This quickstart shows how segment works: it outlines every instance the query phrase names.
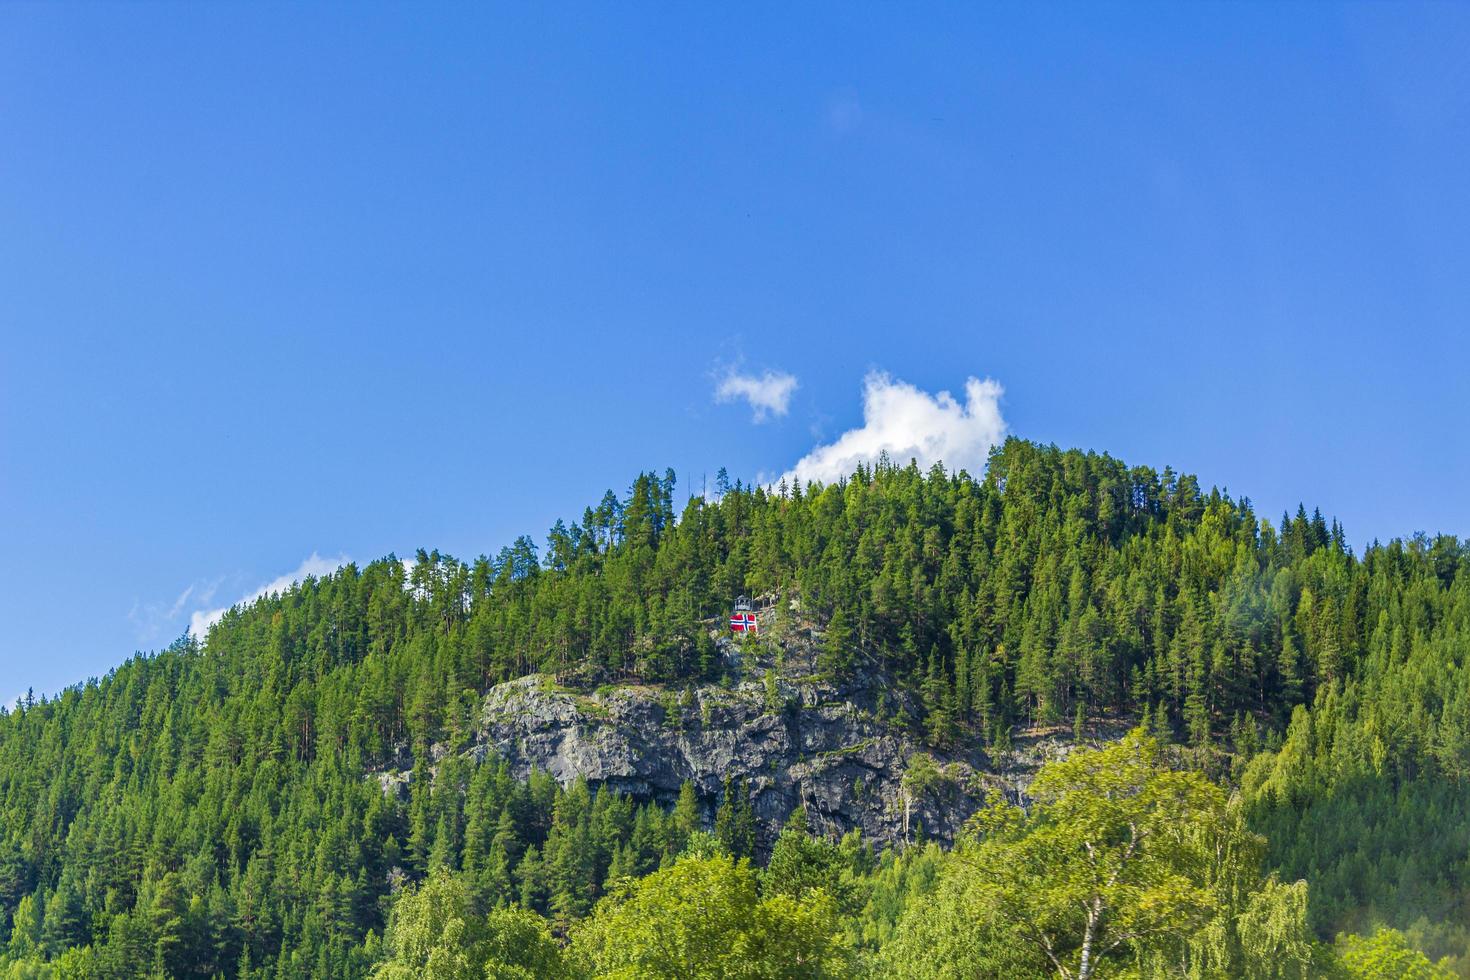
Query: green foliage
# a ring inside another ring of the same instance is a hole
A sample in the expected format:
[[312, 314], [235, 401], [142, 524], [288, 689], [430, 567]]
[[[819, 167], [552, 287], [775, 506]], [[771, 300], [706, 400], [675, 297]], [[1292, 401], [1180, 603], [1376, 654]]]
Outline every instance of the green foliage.
[[[919, 708], [898, 721], [939, 751], [981, 743], [1002, 750], [1019, 724], [1087, 727], [1100, 715], [1146, 716], [1152, 733], [1188, 742], [1189, 758], [1214, 776], [1239, 778], [1248, 830], [1268, 837], [1263, 866], [1311, 883], [1310, 921], [1319, 937], [1392, 925], [1433, 956], [1470, 955], [1470, 548], [1452, 538], [1412, 538], [1351, 553], [1340, 528], [1303, 509], [1272, 527], [1248, 506], [1185, 476], [1012, 439], [996, 451], [983, 478], [881, 463], [832, 486], [728, 487], [718, 500], [690, 500], [676, 520], [672, 473], [645, 475], [549, 533], [543, 558], [528, 537], [470, 563], [422, 550], [408, 567], [395, 556], [304, 583], [229, 612], [206, 638], [129, 660], [105, 677], [0, 714], [0, 968], [94, 971], [103, 976], [364, 977], [377, 964], [399, 885], [450, 872], [467, 889], [475, 922], [514, 903], [571, 930], [610, 889], [668, 866], [700, 836], [708, 813], [727, 852], [755, 855], [762, 846], [745, 786], [702, 801], [691, 788], [674, 809], [536, 775], [518, 782], [498, 760], [468, 761], [480, 694], [496, 683], [536, 672], [570, 687], [637, 680], [677, 691], [721, 674], [713, 636], [736, 593], [794, 598], [817, 633], [821, 668], [840, 682], [877, 671]], [[845, 928], [868, 951], [892, 937], [900, 907], [919, 893], [964, 897], [917, 848], [868, 874], [868, 904]], [[1225, 932], [1200, 927], [1230, 964], [1235, 944], [1291, 943], [1301, 898], [1290, 884], [1250, 887]], [[904, 808], [943, 801], [922, 754], [911, 761]], [[411, 768], [403, 792], [379, 779]]]
[[1453, 980], [1454, 974], [1449, 970], [1435, 965], [1422, 953], [1408, 945], [1402, 933], [1391, 929], [1379, 929], [1369, 937], [1351, 935], [1343, 937], [1337, 946], [1342, 966], [1353, 980]]
[[[874, 956], [877, 976], [911, 978], [915, 980], [968, 980], [975, 977], [1035, 978], [1054, 974], [1044, 954], [999, 910], [996, 894], [982, 877], [962, 872], [951, 858], [932, 845], [918, 852], [925, 855], [916, 879], [905, 881], [906, 889], [887, 899], [893, 904], [881, 911], [870, 905], [867, 937], [877, 940]], [[874, 901], [885, 895], [883, 888], [874, 888]], [[903, 869], [906, 862], [898, 861], [893, 867]]]
[[516, 907], [496, 909], [486, 917], [475, 914], [469, 888], [451, 873], [440, 868], [419, 887], [403, 895], [395, 904], [385, 941], [386, 959], [374, 970], [373, 980], [553, 980], [571, 976], [543, 918]]
[[746, 862], [723, 854], [705, 858], [688, 856], [632, 885], [626, 893], [605, 898], [573, 935], [573, 951], [585, 971], [609, 980], [725, 980], [729, 978], [816, 978], [851, 976], [852, 962], [833, 900], [818, 888], [798, 898], [779, 893], [760, 898], [757, 875]]
[[831, 898], [844, 917], [854, 916], [864, 906], [867, 890], [864, 880], [874, 865], [871, 852], [854, 831], [838, 843], [811, 834], [805, 808], [799, 808], [794, 811], [775, 843], [762, 877], [764, 895], [788, 895], [797, 900], [818, 892]]
[[737, 857], [750, 857], [755, 854], [757, 838], [756, 821], [750, 797], [748, 784], [743, 780], [732, 781], [727, 777], [724, 787], [721, 804], [716, 814], [714, 832], [722, 848], [728, 853]]
[[876, 867], [865, 878], [863, 883], [867, 898], [866, 904], [857, 917], [849, 922], [849, 934], [859, 946], [870, 953], [888, 946], [892, 942], [899, 919], [906, 908], [920, 904], [932, 906], [940, 870], [945, 860], [945, 852], [937, 845], [932, 843], [921, 847], [910, 847], [901, 851], [885, 850], [879, 858]]
[[1200, 832], [1224, 822], [1225, 800], [1220, 790], [1196, 773], [1175, 771], [1165, 767], [1159, 744], [1138, 730], [1121, 742], [1099, 750], [1081, 751], [1042, 768], [1029, 790], [1035, 802], [1029, 813], [997, 796], [972, 820], [980, 843], [957, 852], [958, 865], [988, 881], [992, 915], [1048, 959], [1061, 976], [1086, 980], [1112, 958], [1126, 959], [1186, 936], [1207, 922], [1212, 905], [1206, 879], [1210, 854], [1198, 846]]
[[1282, 886], [1258, 873], [1262, 842], [1244, 828], [1237, 808], [1229, 807], [1223, 793], [1199, 774], [1173, 769], [1159, 743], [1139, 728], [1114, 745], [1074, 753], [1042, 767], [1030, 788], [1033, 803], [1027, 811], [997, 796], [971, 821], [975, 836], [945, 859], [933, 900], [910, 904], [881, 960], [897, 973], [916, 976], [1046, 975], [1083, 980], [1132, 967], [1150, 976], [1304, 978], [1311, 976], [1316, 952], [1306, 920], [1306, 886]]
[[448, 872], [441, 869], [435, 871], [423, 885], [399, 899], [395, 906], [386, 937], [387, 960], [374, 971], [374, 980], [470, 980], [481, 976], [487, 955], [487, 924], [472, 913], [468, 889]]

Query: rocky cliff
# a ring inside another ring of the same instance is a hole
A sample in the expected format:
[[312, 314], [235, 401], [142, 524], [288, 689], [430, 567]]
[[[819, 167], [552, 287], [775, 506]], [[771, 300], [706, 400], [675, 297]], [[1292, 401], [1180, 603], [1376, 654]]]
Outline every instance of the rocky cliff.
[[[687, 779], [712, 813], [727, 780], [745, 780], [760, 824], [761, 844], [767, 847], [794, 808], [805, 805], [812, 827], [835, 837], [855, 828], [869, 841], [888, 845], [924, 836], [950, 842], [992, 787], [1019, 798], [1039, 763], [1068, 752], [1071, 737], [1055, 731], [1020, 733], [1011, 750], [992, 758], [974, 741], [940, 751], [923, 745], [917, 734], [917, 703], [876, 666], [840, 686], [814, 672], [818, 630], [789, 627], [743, 641], [723, 636], [718, 640], [729, 681], [677, 689], [630, 684], [588, 689], [561, 686], [547, 675], [532, 675], [496, 686], [486, 696], [471, 752], [478, 761], [492, 755], [504, 758], [520, 778], [537, 768], [566, 784], [577, 778], [640, 798], [671, 804]], [[379, 774], [385, 790], [404, 789], [407, 772]], [[1109, 737], [1124, 726], [1102, 726], [1097, 734]]]

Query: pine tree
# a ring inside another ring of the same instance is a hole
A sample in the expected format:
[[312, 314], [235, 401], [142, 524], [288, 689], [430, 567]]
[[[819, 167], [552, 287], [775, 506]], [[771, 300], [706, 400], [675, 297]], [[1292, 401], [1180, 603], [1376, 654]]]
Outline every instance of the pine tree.
[[676, 853], [683, 850], [684, 846], [693, 834], [703, 829], [703, 809], [698, 799], [693, 782], [685, 780], [681, 786], [680, 792], [673, 810], [673, 838], [670, 843], [670, 849]]

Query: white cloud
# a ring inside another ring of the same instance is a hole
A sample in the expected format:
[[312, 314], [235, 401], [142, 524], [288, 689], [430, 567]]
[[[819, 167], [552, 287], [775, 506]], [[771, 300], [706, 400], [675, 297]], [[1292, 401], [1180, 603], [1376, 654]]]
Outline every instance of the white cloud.
[[[192, 583], [179, 595], [166, 615], [166, 618], [170, 620], [179, 615], [188, 600], [194, 591], [196, 586]], [[206, 597], [203, 601], [207, 601]]]
[[[211, 627], [217, 622], [234, 606], [247, 605], [265, 596], [283, 591], [308, 577], [320, 577], [330, 574], [349, 562], [345, 555], [332, 558], [323, 558], [314, 551], [298, 568], [269, 582], [243, 597], [231, 606], [195, 611], [191, 617], [189, 631], [196, 639], [203, 640]], [[205, 598], [212, 596], [214, 589], [210, 588]]]
[[128, 620], [133, 624], [137, 642], [145, 646], [156, 643], [162, 638], [175, 637], [180, 616], [191, 604], [196, 607], [210, 602], [219, 584], [218, 580], [211, 583], [199, 582], [190, 583], [172, 602], [135, 600], [127, 615]]
[[715, 400], [722, 403], [744, 398], [752, 408], [752, 420], [757, 423], [765, 421], [770, 416], [784, 416], [788, 413], [791, 396], [798, 386], [797, 378], [789, 373], [767, 370], [759, 377], [741, 374], [731, 370], [716, 387]]
[[1006, 427], [998, 405], [1004, 389], [996, 380], [969, 378], [966, 382], [964, 405], [945, 390], [933, 395], [881, 372], [870, 372], [864, 380], [863, 427], [850, 430], [831, 443], [816, 447], [777, 480], [831, 483], [851, 475], [859, 462], [872, 463], [884, 452], [897, 464], [904, 465], [914, 458], [922, 469], [940, 461], [952, 471], [964, 469], [978, 475], [983, 469], [990, 449], [1004, 438]]

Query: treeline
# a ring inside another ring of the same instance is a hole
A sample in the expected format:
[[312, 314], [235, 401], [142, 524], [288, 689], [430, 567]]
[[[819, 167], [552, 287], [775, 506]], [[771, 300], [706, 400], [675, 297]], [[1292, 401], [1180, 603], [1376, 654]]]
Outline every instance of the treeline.
[[[911, 723], [934, 745], [1005, 742], [1014, 725], [1072, 723], [1103, 712], [1145, 718], [1151, 730], [1184, 745], [1208, 772], [1241, 780], [1248, 819], [1271, 839], [1267, 865], [1313, 883], [1313, 924], [1321, 936], [1390, 921], [1438, 953], [1465, 949], [1470, 876], [1470, 680], [1470, 549], [1453, 538], [1416, 538], [1352, 554], [1341, 527], [1303, 509], [1273, 525], [1221, 491], [1203, 492], [1194, 478], [1012, 439], [994, 453], [983, 478], [881, 463], [831, 487], [720, 487], [717, 498], [688, 500], [676, 518], [673, 474], [640, 476], [622, 499], [611, 493], [574, 523], [557, 522], [542, 548], [527, 538], [469, 564], [433, 552], [350, 567], [228, 613], [201, 645], [190, 638], [53, 699], [26, 703], [0, 720], [0, 933], [14, 958], [37, 959], [91, 944], [98, 958], [175, 975], [362, 976], [370, 967], [365, 938], [386, 929], [398, 874], [415, 883], [436, 867], [454, 871], [478, 907], [505, 898], [549, 915], [559, 931], [585, 915], [613, 880], [666, 866], [687, 844], [690, 825], [656, 808], [538, 779], [519, 787], [495, 766], [464, 763], [487, 687], [535, 671], [569, 683], [718, 681], [725, 669], [709, 633], [735, 594], [781, 594], [826, 627], [822, 667], [833, 674], [883, 671], [914, 691], [923, 710]], [[405, 799], [387, 793], [369, 773], [408, 763], [415, 768]]]

